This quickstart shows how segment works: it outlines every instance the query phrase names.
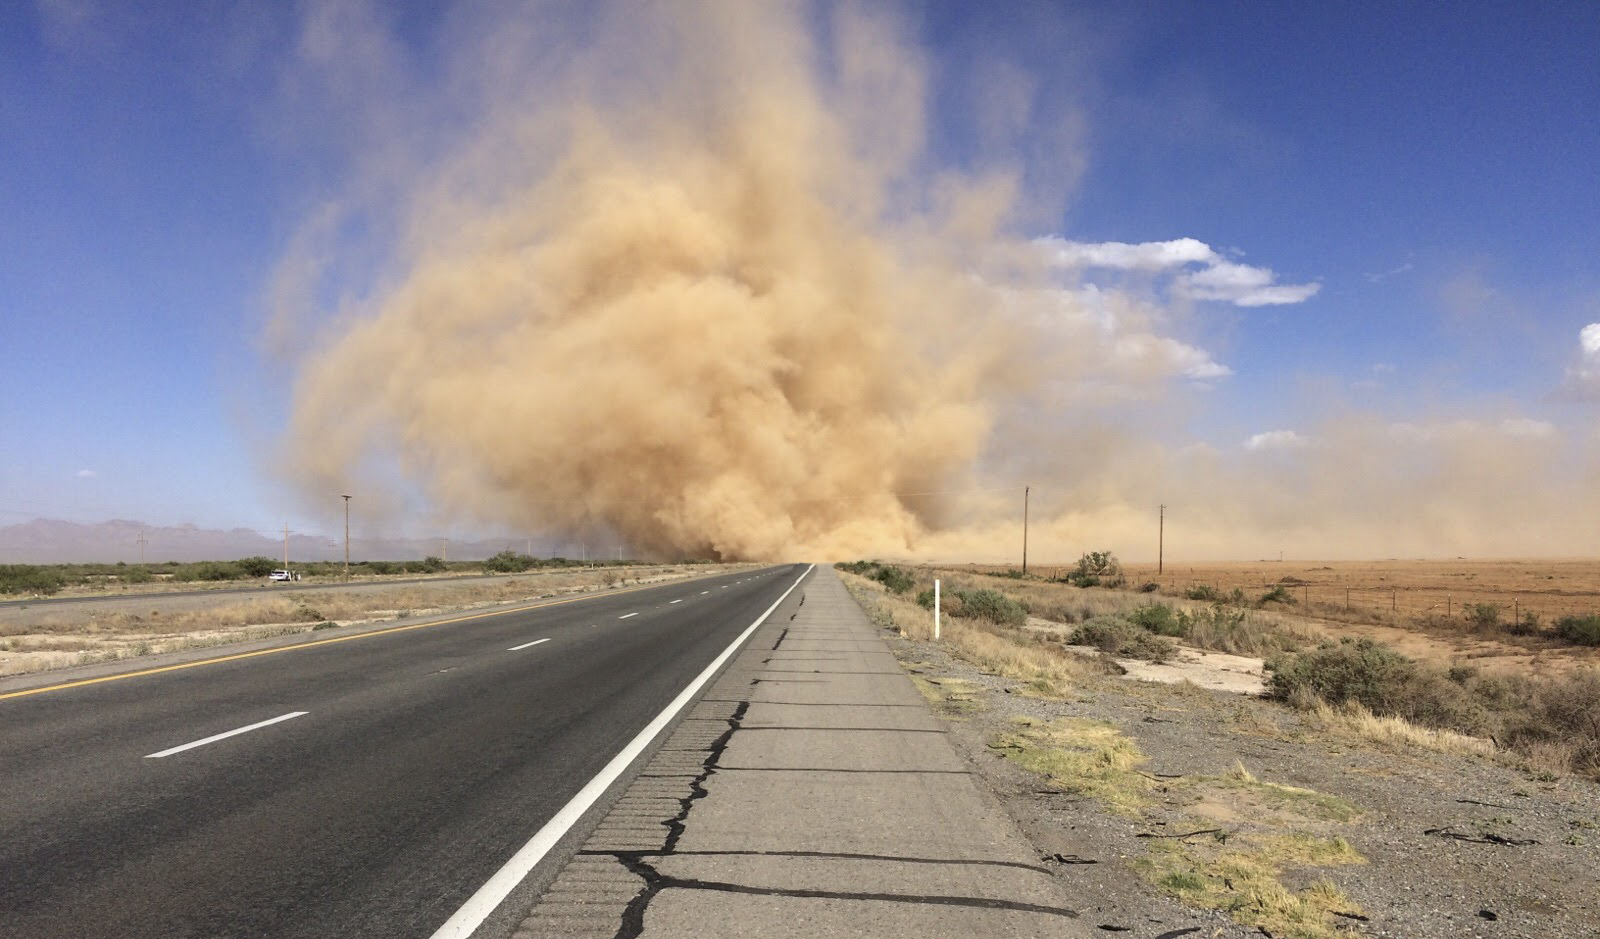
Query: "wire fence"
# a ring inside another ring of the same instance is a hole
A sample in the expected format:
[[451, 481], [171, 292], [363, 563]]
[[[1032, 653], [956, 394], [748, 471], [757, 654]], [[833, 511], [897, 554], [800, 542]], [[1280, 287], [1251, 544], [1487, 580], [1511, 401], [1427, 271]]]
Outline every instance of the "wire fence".
[[1243, 583], [1212, 578], [1166, 575], [1152, 579], [1162, 592], [1181, 596], [1199, 594], [1195, 599], [1234, 599], [1239, 591], [1246, 602], [1255, 603], [1270, 598], [1288, 608], [1316, 615], [1372, 622], [1437, 618], [1462, 619], [1488, 625], [1498, 622], [1523, 623], [1530, 618], [1544, 623], [1569, 615], [1584, 615], [1600, 611], [1600, 591], [1519, 591], [1490, 587], [1462, 590], [1392, 584], [1306, 582], [1292, 579], [1259, 583]]

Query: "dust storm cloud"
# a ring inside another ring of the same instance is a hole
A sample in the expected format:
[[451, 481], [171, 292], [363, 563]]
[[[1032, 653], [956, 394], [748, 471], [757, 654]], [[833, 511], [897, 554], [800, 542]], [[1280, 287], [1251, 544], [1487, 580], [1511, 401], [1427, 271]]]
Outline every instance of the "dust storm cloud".
[[[1194, 239], [1086, 245], [1022, 228], [1058, 217], [1087, 160], [1072, 106], [1042, 116], [1016, 70], [988, 69], [962, 112], [986, 135], [983, 164], [953, 171], [935, 155], [934, 64], [878, 6], [725, 3], [464, 5], [441, 29], [444, 65], [415, 82], [400, 42], [357, 0], [309, 5], [299, 57], [285, 86], [294, 111], [322, 115], [314, 133], [348, 137], [350, 167], [325, 201], [308, 210], [276, 273], [268, 338], [292, 363], [292, 406], [274, 470], [325, 512], [332, 493], [359, 491], [367, 523], [455, 530], [621, 543], [642, 556], [761, 560], [869, 556], [1015, 562], [1020, 554], [1022, 486], [1032, 485], [1032, 557], [1049, 561], [1107, 548], [1129, 559], [1154, 558], [1157, 504], [1167, 505], [1167, 558], [1571, 555], [1592, 552], [1599, 439], [1497, 407], [1442, 401], [1428, 413], [1395, 414], [1316, 391], [1295, 425], [1250, 428], [1231, 440], [1194, 438], [1212, 390], [1236, 376], [1195, 341], [1216, 307], [1308, 301], [1318, 284], [1282, 284]], [[1051, 141], [1032, 163], [1006, 157], [1028, 148], [1005, 133]], [[1085, 277], [1084, 263], [1113, 269], [1111, 282]]]
[[971, 258], [993, 242], [1010, 195], [1004, 181], [941, 177], [936, 185], [904, 191], [923, 150], [922, 78], [916, 60], [874, 19], [835, 20], [837, 40], [820, 49], [796, 8], [767, 4], [662, 4], [599, 20], [592, 43], [539, 85], [494, 94], [479, 123], [433, 165], [407, 179], [402, 232], [380, 286], [351, 302], [300, 361], [284, 448], [288, 470], [308, 490], [337, 490], [371, 465], [390, 465], [448, 518], [507, 530], [611, 534], [643, 554], [748, 559], [914, 552], [922, 533], [941, 524], [939, 499], [916, 495], [957, 485], [983, 447], [1004, 343], [978, 329], [990, 299], [971, 274]]

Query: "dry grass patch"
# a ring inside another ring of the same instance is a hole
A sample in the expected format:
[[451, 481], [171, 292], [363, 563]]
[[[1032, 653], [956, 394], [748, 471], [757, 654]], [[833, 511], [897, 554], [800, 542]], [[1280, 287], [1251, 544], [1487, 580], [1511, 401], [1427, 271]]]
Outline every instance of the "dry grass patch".
[[[1026, 683], [1027, 692], [1036, 696], [1064, 697], [1073, 686], [1090, 676], [1094, 670], [1058, 646], [1049, 645], [1022, 631], [958, 617], [943, 617], [940, 640], [948, 652], [989, 674], [1021, 680]], [[894, 630], [903, 637], [925, 641], [932, 640], [932, 615], [917, 604], [889, 593], [879, 584], [845, 572], [839, 572], [848, 590], [877, 626]]]
[[1287, 869], [1331, 867], [1365, 862], [1343, 839], [1321, 839], [1310, 835], [1296, 834], [1258, 838], [1209, 838], [1203, 841], [1165, 841], [1152, 844], [1149, 853], [1135, 864], [1151, 882], [1187, 903], [1224, 912], [1241, 925], [1258, 927], [1268, 935], [1298, 939], [1326, 939], [1347, 934], [1341, 927], [1339, 914], [1359, 916], [1362, 910], [1332, 882], [1320, 879], [1301, 891], [1288, 888], [1280, 879]]
[[1138, 818], [1147, 804], [1152, 781], [1137, 771], [1148, 760], [1134, 741], [1122, 735], [1112, 724], [1085, 719], [1067, 718], [1045, 723], [1029, 717], [1014, 718], [1015, 730], [1001, 735], [989, 746], [1012, 762], [1044, 777], [1049, 784], [1064, 791], [1092, 798], [1117, 814]]
[[981, 689], [973, 683], [958, 678], [930, 678], [914, 673], [911, 678], [918, 690], [940, 715], [952, 719], [961, 719], [962, 715], [984, 709]]
[[1213, 793], [1230, 789], [1233, 802], [1251, 809], [1266, 809], [1294, 822], [1306, 820], [1347, 823], [1361, 816], [1361, 809], [1341, 798], [1307, 789], [1259, 780], [1239, 762], [1229, 772], [1217, 777], [1199, 777], [1194, 784]]
[[1396, 752], [1420, 750], [1471, 757], [1495, 757], [1500, 751], [1492, 741], [1445, 730], [1426, 728], [1394, 716], [1377, 716], [1359, 704], [1353, 702], [1339, 709], [1322, 703], [1307, 715], [1320, 729], [1354, 737]]
[[1334, 884], [1323, 878], [1300, 890], [1284, 884], [1284, 873], [1362, 864], [1365, 860], [1336, 829], [1359, 819], [1360, 808], [1336, 796], [1258, 779], [1241, 764], [1221, 775], [1156, 780], [1139, 771], [1146, 759], [1136, 743], [1105, 722], [1068, 718], [1047, 723], [1018, 717], [1013, 730], [999, 735], [990, 747], [1012, 762], [1044, 778], [1053, 787], [1097, 800], [1110, 812], [1142, 821], [1157, 797], [1187, 805], [1185, 817], [1143, 837], [1147, 852], [1133, 864], [1152, 883], [1188, 903], [1225, 912], [1239, 924], [1263, 928], [1270, 935], [1308, 939], [1330, 939], [1341, 932], [1341, 916], [1359, 916], [1362, 911]]
[[459, 612], [628, 585], [717, 572], [728, 568], [696, 567], [688, 572], [670, 568], [585, 570], [535, 573], [462, 583], [446, 581], [405, 585], [377, 591], [313, 591], [221, 602], [198, 609], [160, 610], [153, 599], [150, 611], [43, 612], [30, 621], [0, 623], [0, 675], [11, 675], [268, 638], [280, 635], [400, 618]]

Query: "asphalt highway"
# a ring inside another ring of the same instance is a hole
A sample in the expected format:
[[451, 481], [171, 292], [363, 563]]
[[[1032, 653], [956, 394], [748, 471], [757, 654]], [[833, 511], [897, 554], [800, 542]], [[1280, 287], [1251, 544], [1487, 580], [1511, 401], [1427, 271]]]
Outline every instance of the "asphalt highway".
[[0, 696], [0, 934], [10, 939], [293, 937], [428, 938], [545, 823], [801, 575], [805, 566], [781, 566], [633, 591], [593, 595], [571, 602], [10, 698]]

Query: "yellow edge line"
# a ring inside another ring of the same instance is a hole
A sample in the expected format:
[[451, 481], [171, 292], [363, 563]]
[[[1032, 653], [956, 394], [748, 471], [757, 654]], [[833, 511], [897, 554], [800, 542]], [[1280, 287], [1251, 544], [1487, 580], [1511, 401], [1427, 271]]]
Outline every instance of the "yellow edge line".
[[58, 691], [90, 685], [203, 666], [325, 645], [364, 639], [405, 631], [521, 612], [606, 596], [612, 596], [665, 586], [664, 584], [649, 584], [620, 590], [536, 603], [508, 610], [500, 610], [404, 626], [394, 627], [341, 637], [336, 637], [173, 665], [158, 667], [0, 694], [0, 700]]

